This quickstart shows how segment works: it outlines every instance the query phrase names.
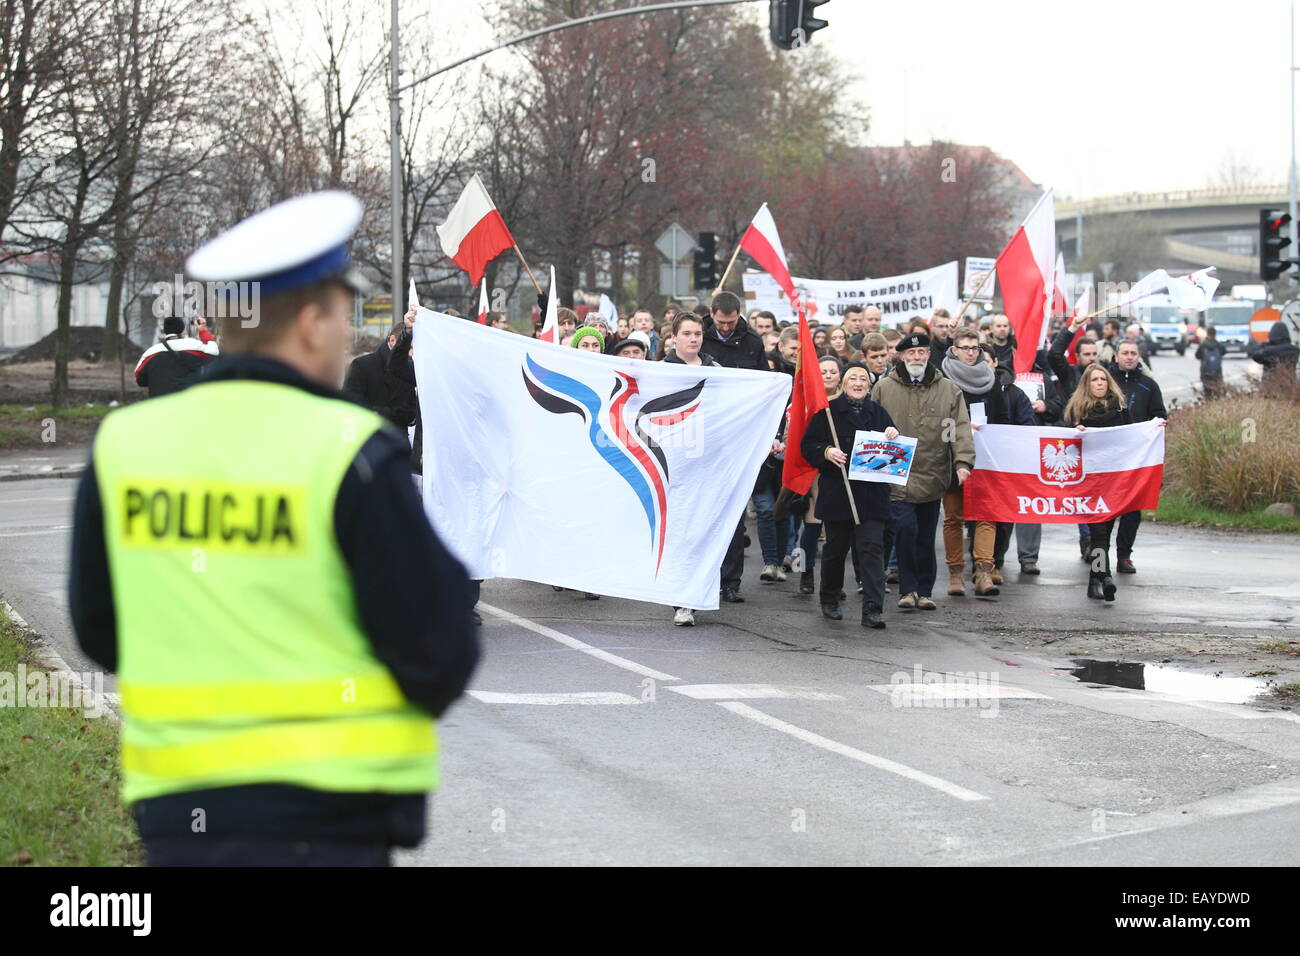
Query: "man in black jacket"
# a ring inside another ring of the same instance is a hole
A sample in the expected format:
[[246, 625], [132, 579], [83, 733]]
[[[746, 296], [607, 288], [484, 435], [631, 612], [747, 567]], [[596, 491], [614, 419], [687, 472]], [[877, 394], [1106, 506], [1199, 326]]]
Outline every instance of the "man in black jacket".
[[138, 361], [133, 375], [138, 386], [148, 388], [150, 398], [171, 394], [199, 381], [205, 368], [218, 357], [216, 342], [205, 343], [197, 339], [184, 337], [184, 320], [178, 317], [170, 317], [163, 320], [163, 336], [159, 343], [146, 350]]
[[1247, 354], [1256, 362], [1263, 366], [1262, 384], [1269, 389], [1275, 388], [1284, 393], [1293, 388], [1295, 383], [1297, 358], [1300, 357], [1300, 348], [1291, 342], [1286, 326], [1283, 322], [1277, 321], [1271, 326], [1267, 343], [1262, 345], [1253, 341], [1248, 343]]
[[[1141, 368], [1141, 356], [1138, 342], [1126, 338], [1116, 345], [1116, 359], [1110, 370], [1125, 396], [1127, 410], [1133, 423], [1168, 418], [1159, 384]], [[1141, 511], [1134, 511], [1123, 514], [1119, 519], [1116, 544], [1117, 568], [1120, 573], [1137, 573], [1131, 557], [1137, 531], [1141, 521]]]
[[358, 357], [351, 362], [342, 390], [353, 396], [368, 408], [382, 416], [396, 426], [402, 435], [406, 435], [407, 428], [414, 423], [417, 411], [415, 389], [388, 371], [388, 358], [404, 327], [399, 325], [394, 327], [375, 351]]
[[724, 367], [769, 371], [766, 354], [761, 339], [749, 329], [747, 322], [741, 315], [742, 303], [737, 295], [724, 291], [715, 294], [712, 300], [710, 317], [705, 321], [702, 351]]
[[842, 381], [843, 394], [830, 401], [829, 410], [835, 424], [834, 438], [824, 412], [812, 418], [799, 449], [807, 461], [821, 468], [815, 516], [822, 521], [827, 534], [821, 561], [820, 601], [824, 617], [840, 621], [839, 598], [843, 582], [845, 558], [851, 546], [855, 552], [863, 586], [862, 626], [876, 628], [886, 627], [881, 615], [885, 591], [884, 533], [891, 516], [891, 483], [849, 480], [859, 523], [854, 524], [844, 470], [852, 451], [856, 431], [882, 431], [889, 440], [899, 435], [887, 411], [869, 398], [870, 376], [866, 365], [855, 361], [846, 367]]

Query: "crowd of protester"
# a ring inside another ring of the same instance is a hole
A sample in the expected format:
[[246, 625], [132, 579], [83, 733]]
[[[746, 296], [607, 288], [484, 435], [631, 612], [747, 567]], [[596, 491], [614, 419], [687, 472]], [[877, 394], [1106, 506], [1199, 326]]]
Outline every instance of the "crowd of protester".
[[[908, 611], [935, 611], [940, 529], [949, 598], [964, 597], [968, 580], [975, 596], [996, 597], [1010, 580], [1003, 564], [1014, 534], [1020, 575], [1039, 575], [1040, 524], [965, 520], [962, 487], [976, 464], [972, 431], [988, 424], [1098, 428], [1166, 418], [1163, 395], [1150, 370], [1152, 347], [1139, 326], [1076, 319], [1055, 323], [1049, 344], [1035, 354], [1030, 385], [1022, 388], [1013, 370], [1017, 344], [1006, 315], [951, 314], [943, 308], [886, 325], [877, 306], [849, 305], [839, 325], [810, 322], [819, 370], [830, 401], [829, 414], [814, 416], [798, 449], [786, 449], [784, 418], [750, 496], [748, 514], [754, 521], [762, 563], [759, 581], [778, 585], [797, 572], [800, 594], [817, 594], [824, 617], [841, 621], [849, 559], [865, 627], [884, 627], [883, 610], [891, 585], [897, 586], [897, 608]], [[557, 312], [557, 339], [562, 346], [629, 359], [756, 370], [794, 375], [801, 357], [798, 326], [761, 309], [744, 314], [741, 298], [727, 291], [692, 310], [670, 302], [659, 317], [642, 308], [610, 325], [596, 310], [582, 317], [567, 307]], [[413, 474], [422, 473], [420, 412], [411, 357], [414, 308], [372, 351], [353, 360], [343, 389], [409, 435]], [[1088, 597], [1108, 601], [1116, 599], [1115, 574], [1136, 574], [1133, 554], [1142, 513], [1133, 510], [1112, 520], [1078, 524], [1080, 559], [1088, 565]], [[908, 482], [902, 486], [845, 480], [843, 468], [856, 430], [913, 436], [918, 441]], [[173, 323], [136, 378], [160, 393], [201, 373], [201, 366], [217, 353], [211, 330], [198, 319], [191, 340]], [[720, 571], [720, 601], [740, 604], [745, 553], [750, 544], [743, 515], [731, 535]], [[1280, 324], [1250, 353], [1270, 375], [1294, 377], [1298, 350]], [[1207, 396], [1222, 390], [1222, 346], [1211, 327], [1195, 351]], [[808, 495], [797, 495], [781, 483], [785, 455], [800, 454], [820, 471]], [[692, 608], [674, 608], [674, 624], [688, 626], [696, 622]], [[485, 324], [510, 332], [505, 315], [489, 311]], [[981, 406], [981, 421], [971, 422], [971, 407]]]

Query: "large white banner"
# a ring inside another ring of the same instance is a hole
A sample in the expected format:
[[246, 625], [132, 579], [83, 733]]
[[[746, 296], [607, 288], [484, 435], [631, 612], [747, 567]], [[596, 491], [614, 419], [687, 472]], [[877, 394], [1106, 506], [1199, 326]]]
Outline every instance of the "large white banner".
[[[850, 280], [818, 280], [794, 277], [793, 281], [808, 310], [808, 316], [824, 325], [842, 324], [845, 307], [851, 305], [874, 305], [880, 308], [886, 325], [918, 315], [928, 320], [934, 309], [942, 307], [954, 314], [959, 305], [957, 260], [931, 268], [903, 275], [874, 279]], [[747, 310], [762, 309], [773, 312], [779, 320], [794, 320], [796, 316], [780, 287], [766, 272], [748, 271], [742, 277]]]
[[559, 346], [421, 309], [416, 320], [413, 350], [423, 426], [425, 508], [440, 537], [475, 578], [515, 578], [668, 605], [710, 610], [718, 606], [720, 565], [786, 407], [792, 384], [789, 376], [770, 372], [688, 366], [621, 358]]

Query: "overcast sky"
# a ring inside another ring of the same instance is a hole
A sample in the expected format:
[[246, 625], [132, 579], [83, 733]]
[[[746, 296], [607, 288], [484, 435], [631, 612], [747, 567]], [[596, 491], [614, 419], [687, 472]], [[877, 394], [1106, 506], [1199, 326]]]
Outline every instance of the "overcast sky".
[[883, 0], [830, 0], [817, 11], [831, 26], [815, 34], [808, 54], [821, 47], [851, 59], [861, 73], [857, 93], [871, 107], [871, 143], [885, 145], [939, 138], [987, 146], [1017, 163], [1034, 181], [1055, 186], [1058, 196], [1204, 187], [1216, 178], [1230, 151], [1268, 183], [1285, 183], [1290, 153], [1289, 44], [1290, 5], [1286, 0], [1093, 0], [1071, 3], [1014, 0], [887, 2]]
[[[815, 34], [808, 50], [784, 55], [819, 56], [831, 51], [852, 63], [860, 75], [853, 91], [870, 109], [872, 145], [892, 145], [940, 138], [987, 146], [1018, 164], [1033, 181], [1054, 186], [1059, 197], [1205, 187], [1217, 182], [1226, 164], [1247, 167], [1265, 184], [1285, 183], [1290, 153], [1289, 90], [1289, 0], [1092, 0], [1070, 3], [1053, 0], [831, 0], [817, 10], [831, 25]], [[484, 45], [490, 35], [473, 6], [443, 11], [465, 27], [449, 33], [448, 59]], [[769, 5], [755, 2], [747, 13], [766, 26]]]

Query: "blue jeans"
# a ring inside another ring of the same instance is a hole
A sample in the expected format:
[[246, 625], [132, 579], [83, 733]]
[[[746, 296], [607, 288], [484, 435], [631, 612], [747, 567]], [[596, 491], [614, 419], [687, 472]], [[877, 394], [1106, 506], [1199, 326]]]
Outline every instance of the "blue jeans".
[[752, 494], [752, 500], [756, 513], [756, 526], [764, 565], [779, 565], [782, 555], [778, 554], [777, 530], [773, 512], [776, 499], [776, 492], [770, 489]]

